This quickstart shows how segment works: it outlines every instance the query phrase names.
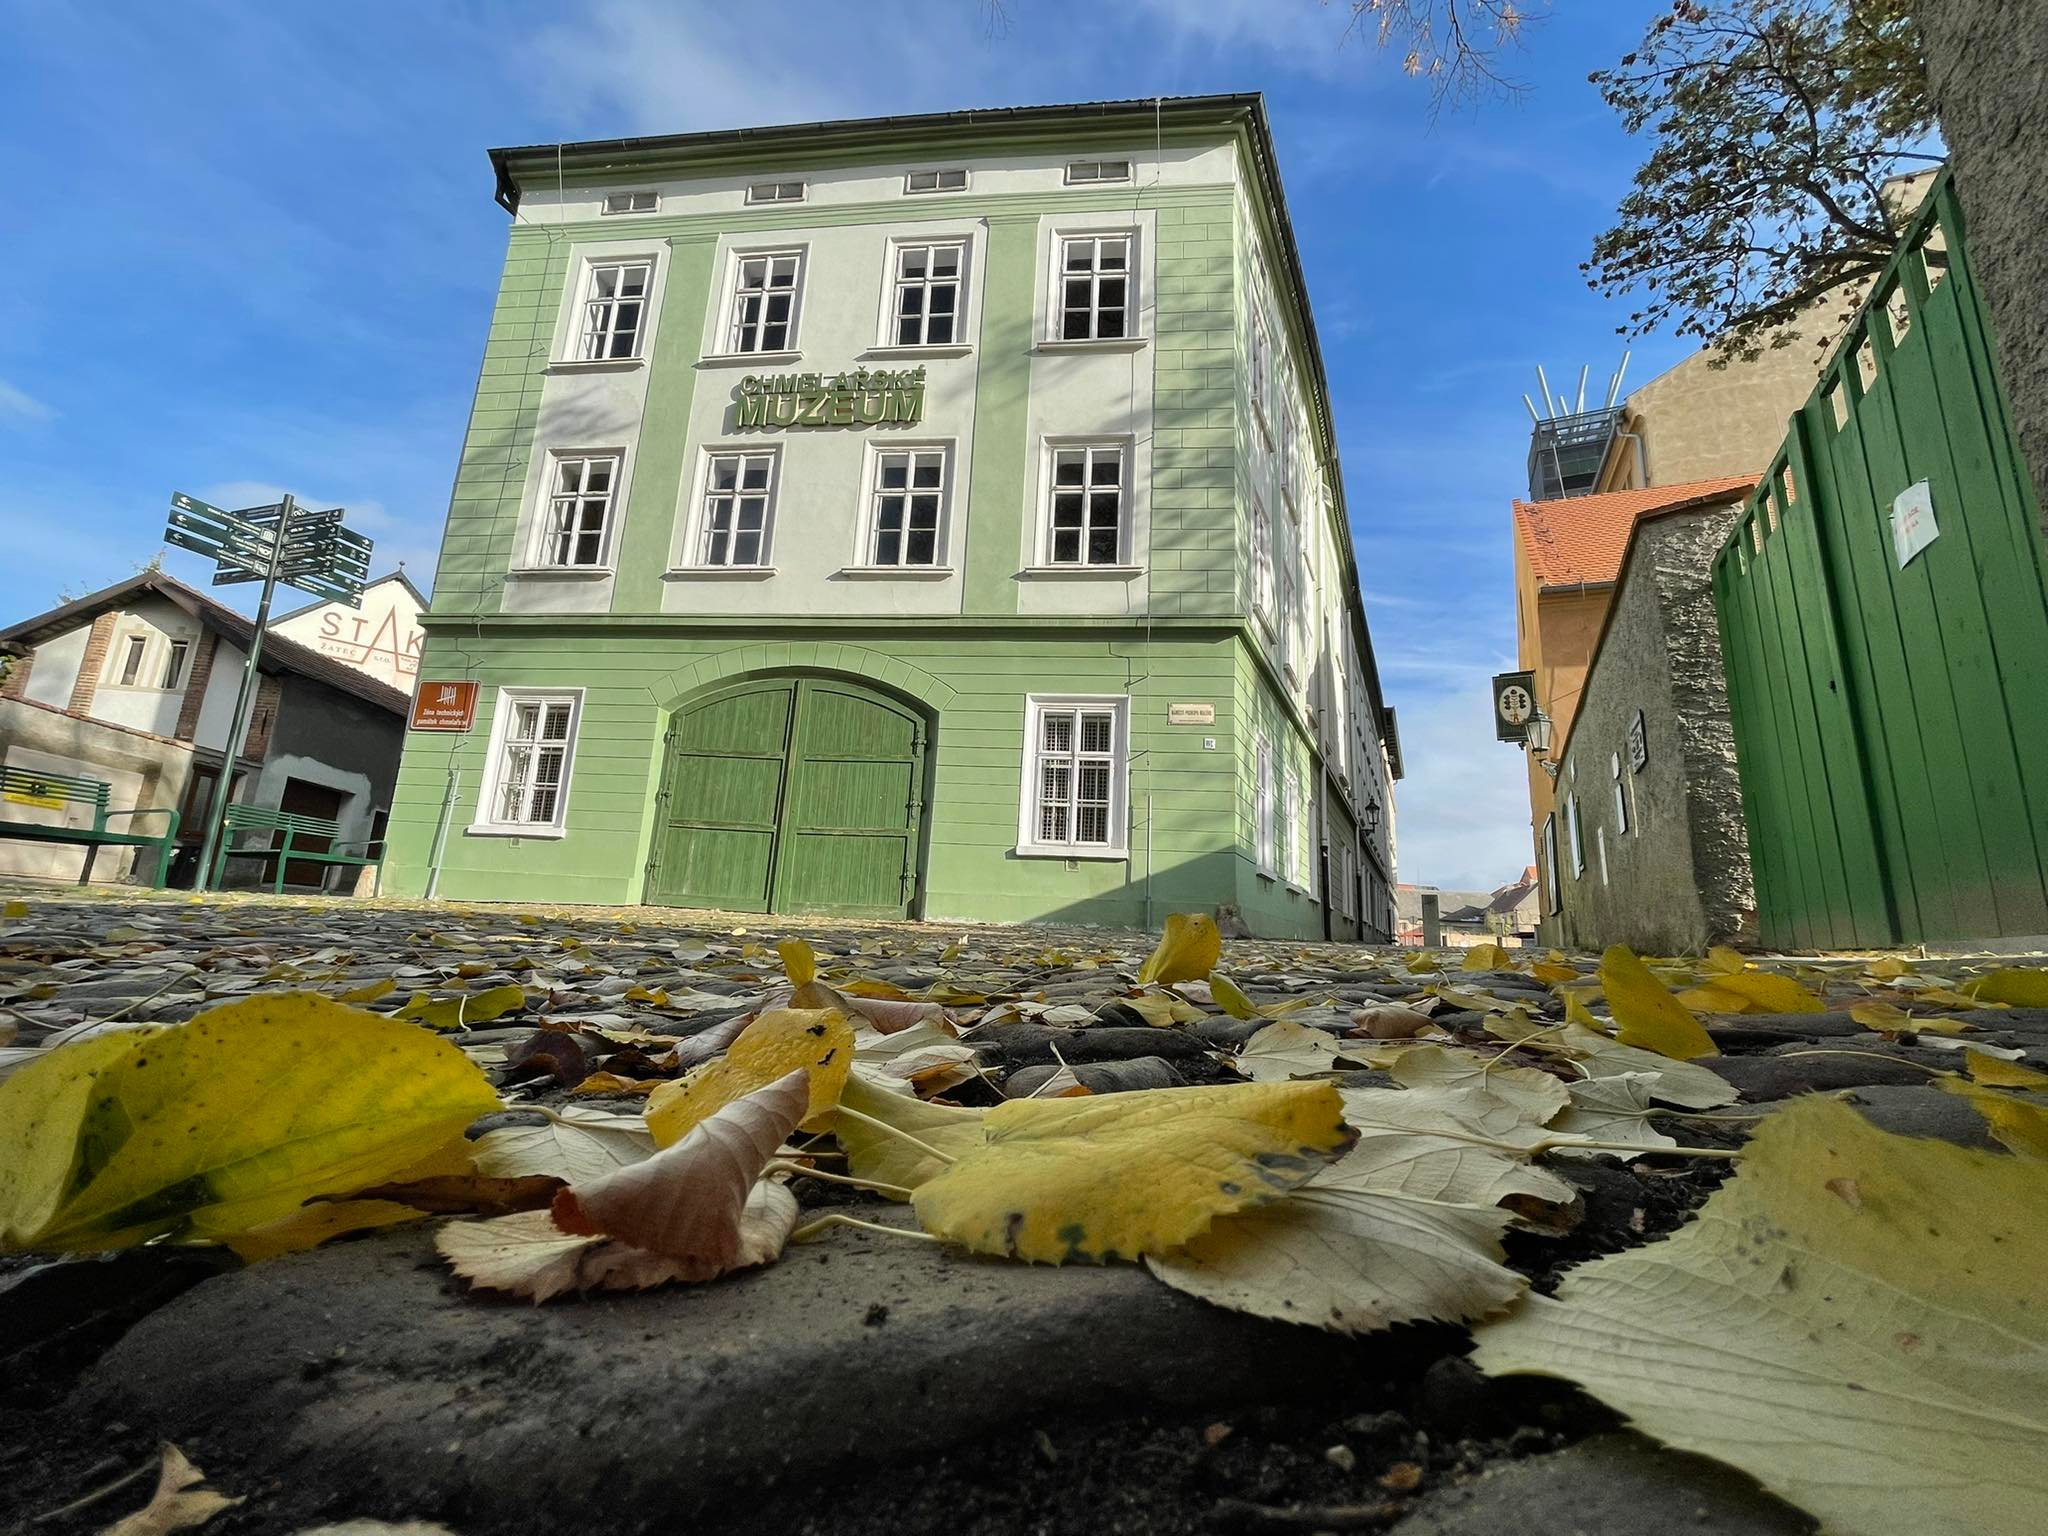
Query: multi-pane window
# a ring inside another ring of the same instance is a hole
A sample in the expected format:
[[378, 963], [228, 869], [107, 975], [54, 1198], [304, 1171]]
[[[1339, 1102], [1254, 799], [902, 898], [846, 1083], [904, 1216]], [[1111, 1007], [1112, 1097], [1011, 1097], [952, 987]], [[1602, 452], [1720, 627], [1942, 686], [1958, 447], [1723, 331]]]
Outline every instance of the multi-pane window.
[[1259, 420], [1263, 426], [1270, 418], [1271, 366], [1269, 336], [1262, 313], [1255, 307], [1251, 314], [1251, 372], [1250, 383], [1252, 402]]
[[658, 211], [659, 197], [657, 192], [650, 190], [637, 190], [607, 194], [601, 211], [606, 215], [645, 214]]
[[1292, 515], [1299, 519], [1300, 492], [1300, 446], [1296, 414], [1288, 397], [1288, 392], [1284, 388], [1281, 406], [1281, 481], [1283, 496]]
[[1298, 609], [1298, 578], [1291, 558], [1282, 558], [1277, 573], [1278, 594], [1275, 626], [1277, 658], [1284, 670], [1292, 675], [1295, 664], [1295, 632]]
[[1125, 338], [1128, 334], [1132, 237], [1127, 234], [1067, 237], [1061, 243], [1058, 337], [1063, 340], [1100, 340]]
[[1616, 831], [1618, 835], [1624, 835], [1631, 829], [1625, 779], [1620, 753], [1611, 754], [1610, 767], [1615, 810]]
[[913, 170], [908, 173], [906, 181], [906, 191], [913, 194], [924, 193], [961, 191], [967, 187], [967, 171], [963, 168]]
[[1068, 163], [1065, 180], [1071, 185], [1082, 185], [1129, 181], [1131, 174], [1131, 164], [1129, 160], [1085, 160]]
[[170, 642], [163, 679], [160, 686], [165, 690], [174, 690], [181, 687], [190, 650], [190, 641], [181, 639], [175, 639]]
[[708, 566], [760, 566], [763, 562], [774, 475], [774, 455], [769, 452], [732, 452], [711, 454], [707, 468], [702, 523], [701, 563]]
[[802, 261], [799, 252], [745, 255], [738, 259], [728, 345], [732, 353], [772, 352], [789, 350], [793, 344], [795, 312]]
[[1560, 909], [1560, 890], [1558, 870], [1558, 837], [1555, 812], [1546, 816], [1543, 828], [1544, 883], [1545, 909], [1554, 913]]
[[128, 638], [122, 664], [119, 681], [121, 686], [132, 686], [137, 683], [148, 640], [142, 635], [133, 635]]
[[1270, 622], [1275, 578], [1272, 527], [1270, 517], [1262, 497], [1255, 493], [1252, 500], [1251, 540], [1252, 548], [1252, 594], [1255, 613]]
[[957, 339], [964, 247], [961, 243], [911, 244], [897, 247], [894, 289], [892, 342], [901, 346], [950, 344]]
[[1300, 871], [1305, 843], [1302, 825], [1302, 784], [1297, 768], [1289, 765], [1282, 776], [1280, 824], [1276, 866], [1290, 883], [1301, 884]]
[[566, 455], [555, 458], [546, 518], [542, 528], [537, 564], [544, 566], [595, 567], [605, 562], [608, 533], [620, 460], [613, 455]]
[[1255, 797], [1256, 868], [1261, 872], [1270, 876], [1277, 872], [1277, 792], [1274, 753], [1270, 740], [1262, 736], [1257, 741], [1255, 752]]
[[797, 203], [804, 200], [806, 185], [802, 180], [785, 180], [753, 183], [748, 186], [744, 200], [749, 204]]
[[876, 566], [930, 566], [938, 563], [939, 537], [945, 486], [945, 454], [941, 448], [909, 450], [886, 450], [877, 454], [872, 506], [869, 563]]
[[589, 269], [579, 357], [587, 361], [637, 358], [644, 327], [651, 270], [649, 261], [593, 263]]
[[1572, 875], [1576, 878], [1581, 877], [1586, 869], [1586, 859], [1582, 820], [1578, 799], [1575, 791], [1566, 799], [1565, 812]]
[[507, 826], [559, 826], [563, 818], [563, 799], [573, 741], [576, 706], [575, 695], [507, 695], [502, 696], [503, 722], [490, 804], [492, 822]]
[[1055, 565], [1117, 565], [1122, 559], [1125, 450], [1119, 445], [1060, 446], [1053, 450], [1048, 553], [1048, 563]]
[[1045, 849], [1118, 850], [1124, 845], [1119, 813], [1124, 767], [1120, 743], [1124, 701], [1033, 700], [1027, 718], [1026, 804], [1020, 838], [1024, 845]]

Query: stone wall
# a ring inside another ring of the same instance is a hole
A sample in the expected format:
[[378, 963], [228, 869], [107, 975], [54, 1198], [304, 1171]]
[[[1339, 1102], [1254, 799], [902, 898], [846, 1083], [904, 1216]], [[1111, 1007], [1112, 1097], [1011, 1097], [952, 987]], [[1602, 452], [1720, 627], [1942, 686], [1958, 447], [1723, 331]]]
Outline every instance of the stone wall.
[[[1560, 803], [1577, 794], [1586, 867], [1575, 877], [1565, 816], [1559, 815], [1560, 912], [1545, 925], [1546, 940], [1595, 948], [1616, 942], [1656, 953], [1702, 952], [1709, 944], [1754, 940], [1754, 897], [1710, 578], [1711, 560], [1737, 513], [1734, 504], [1648, 519], [1638, 525], [1606, 634], [1585, 689], [1557, 780]], [[1638, 709], [1644, 716], [1647, 761], [1639, 771], [1629, 764], [1629, 727]], [[1613, 760], [1620, 755], [1627, 829], [1614, 801]]]
[[1970, 258], [1991, 317], [2000, 375], [2010, 401], [2021, 448], [2030, 466], [2048, 536], [2048, 241], [2043, 238], [2044, 213], [2048, 212], [2040, 181], [2048, 160], [2048, 14], [2037, 0], [1917, 0], [1915, 7], [1926, 45], [1931, 89], [1951, 157], [1967, 228]]
[[[27, 700], [0, 700], [0, 762], [27, 770], [98, 778], [110, 784], [110, 810], [126, 810], [138, 807], [178, 807], [192, 769], [192, 745], [77, 716]], [[0, 838], [0, 874], [75, 880], [84, 864], [84, 846]], [[154, 879], [156, 850], [101, 846], [93, 857], [92, 874], [97, 883], [130, 878], [144, 882]], [[11, 803], [0, 806], [0, 820], [91, 826], [92, 807], [70, 803], [60, 810]], [[162, 832], [166, 817], [114, 818], [109, 829]]]

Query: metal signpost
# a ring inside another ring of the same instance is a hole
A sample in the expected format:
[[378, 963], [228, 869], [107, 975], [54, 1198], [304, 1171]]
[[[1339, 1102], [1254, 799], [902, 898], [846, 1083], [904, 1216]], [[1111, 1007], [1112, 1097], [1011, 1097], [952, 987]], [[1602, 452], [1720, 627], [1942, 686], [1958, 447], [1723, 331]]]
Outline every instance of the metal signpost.
[[228, 742], [205, 819], [195, 890], [208, 887], [239, 757], [253, 712], [266, 627], [276, 587], [281, 583], [359, 609], [373, 542], [342, 526], [342, 509], [318, 511], [299, 507], [289, 494], [273, 505], [230, 512], [181, 493], [173, 493], [165, 541], [215, 560], [214, 585], [256, 581], [263, 583]]

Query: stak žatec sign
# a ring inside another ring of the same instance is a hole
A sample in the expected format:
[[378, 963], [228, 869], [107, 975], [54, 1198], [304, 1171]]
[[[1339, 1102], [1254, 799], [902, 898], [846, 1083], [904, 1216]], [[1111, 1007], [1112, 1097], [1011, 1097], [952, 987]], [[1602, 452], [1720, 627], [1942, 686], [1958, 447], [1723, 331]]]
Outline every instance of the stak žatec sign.
[[822, 428], [893, 423], [913, 424], [921, 420], [926, 372], [923, 366], [905, 370], [859, 370], [830, 377], [817, 373], [743, 376], [736, 387], [738, 428]]

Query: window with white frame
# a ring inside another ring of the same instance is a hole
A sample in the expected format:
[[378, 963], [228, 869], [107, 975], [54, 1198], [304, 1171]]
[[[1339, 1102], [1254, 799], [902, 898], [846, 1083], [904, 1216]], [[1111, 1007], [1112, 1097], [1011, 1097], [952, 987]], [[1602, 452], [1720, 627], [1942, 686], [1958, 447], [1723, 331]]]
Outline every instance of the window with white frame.
[[170, 644], [161, 686], [165, 690], [175, 690], [181, 686], [190, 651], [191, 642], [183, 639], [173, 639]]
[[557, 828], [562, 827], [580, 703], [580, 692], [539, 692], [504, 690], [500, 695], [496, 738], [482, 820], [486, 825], [505, 828]]
[[1263, 496], [1255, 490], [1252, 499], [1251, 541], [1252, 547], [1252, 593], [1254, 612], [1270, 626], [1275, 577], [1272, 526]]
[[1289, 883], [1298, 886], [1306, 885], [1302, 874], [1306, 863], [1305, 807], [1300, 774], [1296, 766], [1288, 765], [1282, 778], [1282, 834], [1277, 863]]
[[753, 183], [748, 186], [745, 196], [746, 204], [753, 205], [798, 203], [804, 201], [806, 194], [806, 182], [799, 180], [779, 180]]
[[1578, 800], [1575, 791], [1567, 797], [1565, 805], [1566, 828], [1569, 846], [1572, 876], [1576, 879], [1583, 876], [1586, 866], [1586, 860], [1582, 821]]
[[911, 170], [907, 175], [905, 191], [912, 194], [964, 191], [968, 183], [968, 172], [963, 168]]
[[1560, 909], [1560, 891], [1558, 865], [1558, 838], [1555, 812], [1546, 815], [1543, 827], [1542, 844], [1544, 863], [1544, 884], [1545, 910], [1554, 913]]
[[1127, 697], [1032, 697], [1027, 702], [1024, 790], [1019, 833], [1020, 850], [1057, 853], [1122, 853], [1125, 843]]
[[600, 567], [606, 565], [620, 460], [616, 454], [554, 454], [550, 466], [550, 477], [533, 563], [540, 567]]
[[1124, 559], [1126, 508], [1126, 450], [1123, 444], [1061, 444], [1051, 448], [1046, 556], [1049, 566], [1115, 566]]
[[1596, 844], [1600, 877], [1603, 886], [1609, 885], [1609, 876], [1605, 827], [1596, 827]]
[[1297, 416], [1292, 404], [1290, 391], [1283, 387], [1280, 409], [1281, 419], [1281, 485], [1284, 500], [1292, 517], [1300, 521], [1300, 443]]
[[744, 253], [737, 257], [727, 347], [732, 354], [790, 351], [795, 347], [796, 318], [803, 264], [802, 252]]
[[1617, 835], [1626, 835], [1630, 829], [1630, 821], [1626, 777], [1623, 772], [1621, 755], [1611, 754], [1610, 765]]
[[715, 451], [707, 457], [696, 563], [709, 567], [756, 567], [765, 564], [776, 470], [776, 455], [773, 450], [751, 451]]
[[135, 686], [138, 681], [147, 645], [147, 636], [140, 634], [128, 636], [122, 659], [119, 677], [119, 686]]
[[577, 355], [583, 361], [602, 361], [638, 358], [644, 332], [652, 268], [650, 260], [592, 262], [588, 267], [581, 331]]
[[1066, 167], [1066, 182], [1071, 185], [1087, 185], [1130, 181], [1131, 177], [1131, 161], [1126, 160], [1086, 160], [1071, 162]]
[[947, 486], [947, 452], [939, 447], [876, 450], [874, 454], [865, 560], [874, 567], [929, 567], [940, 563], [942, 530]]
[[1291, 550], [1282, 552], [1277, 571], [1277, 609], [1275, 629], [1277, 659], [1286, 675], [1294, 676], [1296, 662], [1295, 635], [1298, 606], [1298, 578]]
[[655, 213], [659, 207], [659, 194], [652, 190], [634, 190], [607, 194], [601, 210], [605, 216]]
[[1256, 416], [1263, 428], [1270, 418], [1271, 367], [1270, 344], [1265, 319], [1255, 300], [1251, 315], [1251, 396]]
[[1129, 233], [1064, 237], [1060, 243], [1061, 260], [1058, 280], [1056, 338], [1069, 341], [1123, 339], [1129, 335], [1133, 236]]
[[965, 252], [964, 242], [906, 243], [896, 247], [890, 344], [899, 346], [944, 345], [958, 341]]
[[1333, 903], [1339, 914], [1348, 918], [1354, 915], [1352, 910], [1353, 880], [1352, 874], [1353, 852], [1348, 843], [1338, 843], [1335, 848], [1335, 888], [1332, 894]]
[[1255, 808], [1256, 870], [1269, 877], [1276, 875], [1277, 797], [1274, 751], [1270, 738], [1262, 735], [1257, 738], [1255, 750]]

